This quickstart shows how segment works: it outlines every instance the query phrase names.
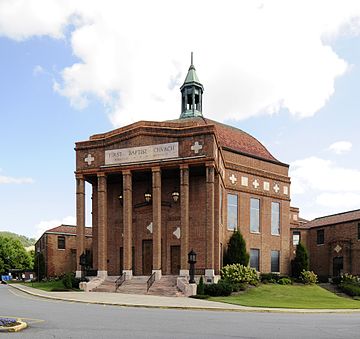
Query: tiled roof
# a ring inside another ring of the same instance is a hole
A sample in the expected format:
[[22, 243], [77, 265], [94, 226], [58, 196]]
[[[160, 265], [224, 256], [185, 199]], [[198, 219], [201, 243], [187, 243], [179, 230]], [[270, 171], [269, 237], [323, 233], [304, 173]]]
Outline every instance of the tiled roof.
[[[71, 234], [76, 235], [76, 226], [72, 225], [62, 225], [55, 227], [46, 231], [45, 233], [56, 233], [67, 234]], [[85, 236], [92, 236], [92, 228], [90, 227], [85, 227]]]
[[317, 227], [331, 225], [341, 223], [348, 222], [356, 220], [360, 220], [360, 208], [359, 210], [355, 210], [336, 214], [317, 218], [311, 221], [306, 224], [308, 228]]

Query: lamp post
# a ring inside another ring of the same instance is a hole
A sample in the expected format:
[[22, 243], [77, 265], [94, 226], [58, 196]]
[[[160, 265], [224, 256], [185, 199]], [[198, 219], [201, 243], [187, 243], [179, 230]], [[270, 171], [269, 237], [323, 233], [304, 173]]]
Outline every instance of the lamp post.
[[196, 254], [193, 249], [188, 253], [188, 262], [190, 265], [189, 275], [190, 275], [189, 283], [195, 283], [195, 278], [194, 280], [195, 274], [195, 268], [196, 258]]
[[37, 277], [39, 283], [40, 281], [40, 249], [38, 246], [37, 251]]

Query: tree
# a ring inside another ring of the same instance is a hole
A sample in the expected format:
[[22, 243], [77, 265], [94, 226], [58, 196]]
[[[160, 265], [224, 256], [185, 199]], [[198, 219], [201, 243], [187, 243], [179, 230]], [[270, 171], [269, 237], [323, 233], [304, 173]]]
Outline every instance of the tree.
[[224, 255], [224, 265], [232, 264], [236, 264], [238, 263], [242, 265], [247, 266], [249, 262], [249, 255], [246, 251], [246, 243], [243, 237], [239, 231], [235, 230], [229, 240], [227, 250]]
[[291, 263], [292, 269], [292, 276], [298, 278], [303, 270], [308, 271], [309, 269], [309, 261], [308, 254], [306, 249], [302, 244], [300, 241], [296, 249], [296, 255], [294, 259], [293, 259]]
[[38, 276], [38, 280], [42, 280], [45, 276], [45, 260], [44, 256], [41, 252], [39, 253], [34, 253], [34, 271]]
[[6, 272], [10, 269], [17, 269], [21, 270], [28, 269], [32, 269], [32, 260], [29, 253], [25, 249], [19, 240], [11, 238], [4, 236], [0, 236], [0, 272]]

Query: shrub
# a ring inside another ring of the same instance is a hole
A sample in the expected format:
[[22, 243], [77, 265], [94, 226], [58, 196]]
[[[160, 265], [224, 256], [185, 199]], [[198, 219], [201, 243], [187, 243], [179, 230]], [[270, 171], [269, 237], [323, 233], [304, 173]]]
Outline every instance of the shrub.
[[341, 282], [344, 283], [358, 283], [360, 282], [360, 278], [357, 276], [352, 275], [347, 273], [344, 274], [340, 276], [341, 278]]
[[197, 286], [197, 295], [204, 295], [204, 285], [203, 278], [201, 275], [199, 282], [199, 284]]
[[261, 273], [260, 276], [260, 280], [261, 282], [266, 284], [267, 283], [278, 283], [276, 282], [280, 279], [279, 274], [273, 273]]
[[205, 285], [204, 287], [204, 291], [206, 295], [213, 296], [229, 296], [232, 292], [232, 285], [226, 281], [220, 280], [217, 284], [213, 284]]
[[228, 265], [222, 268], [221, 273], [221, 277], [226, 281], [232, 284], [237, 283], [247, 283], [256, 284], [259, 280], [259, 278], [257, 272], [254, 268], [247, 267], [240, 264], [231, 264], [233, 265]]
[[292, 276], [296, 278], [300, 277], [300, 275], [303, 270], [307, 271], [309, 268], [309, 263], [308, 254], [306, 249], [302, 244], [301, 242], [297, 245], [296, 250], [296, 255], [294, 259], [291, 263], [292, 272]]
[[225, 265], [236, 264], [241, 264], [245, 266], [247, 266], [249, 262], [249, 255], [246, 251], [246, 244], [244, 239], [241, 234], [238, 230], [235, 230], [229, 240], [227, 249], [224, 255], [224, 263]]
[[328, 283], [329, 281], [329, 276], [325, 275], [318, 275], [318, 282], [321, 283]]
[[247, 284], [245, 283], [233, 283], [232, 286], [232, 292], [234, 292], [245, 291], [247, 288]]
[[72, 288], [72, 274], [70, 273], [66, 273], [63, 278], [62, 281], [65, 288], [70, 289]]
[[317, 276], [313, 271], [309, 271], [303, 270], [300, 275], [300, 280], [305, 284], [316, 284], [317, 282]]
[[350, 296], [360, 296], [360, 284], [358, 283], [344, 282], [339, 285], [340, 290]]
[[284, 277], [280, 278], [277, 282], [278, 284], [283, 285], [287, 285], [292, 284], [292, 280], [291, 279], [286, 277]]

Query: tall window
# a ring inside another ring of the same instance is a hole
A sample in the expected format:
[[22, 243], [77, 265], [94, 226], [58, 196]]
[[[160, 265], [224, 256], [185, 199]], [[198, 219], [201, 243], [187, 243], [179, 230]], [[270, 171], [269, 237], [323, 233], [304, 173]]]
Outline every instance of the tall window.
[[237, 228], [238, 222], [238, 196], [233, 194], [228, 194], [227, 197], [227, 228], [230, 230], [234, 230]]
[[220, 224], [223, 225], [223, 188], [224, 187], [220, 186], [220, 194], [219, 192], [220, 196], [219, 195], [220, 202]]
[[274, 202], [272, 202], [271, 205], [271, 234], [274, 235], [279, 235], [280, 233], [280, 203]]
[[258, 199], [251, 198], [250, 201], [250, 231], [254, 233], [259, 233], [260, 231], [260, 200]]
[[324, 244], [324, 231], [322, 228], [321, 230], [317, 230], [317, 244], [319, 245]]
[[63, 236], [58, 236], [58, 249], [65, 249], [65, 237]]
[[300, 243], [300, 231], [293, 231], [293, 245], [296, 246]]
[[250, 249], [250, 266], [258, 271], [259, 271], [259, 249]]
[[279, 266], [279, 262], [280, 252], [278, 251], [271, 251], [271, 272], [277, 273], [275, 272], [280, 272]]

